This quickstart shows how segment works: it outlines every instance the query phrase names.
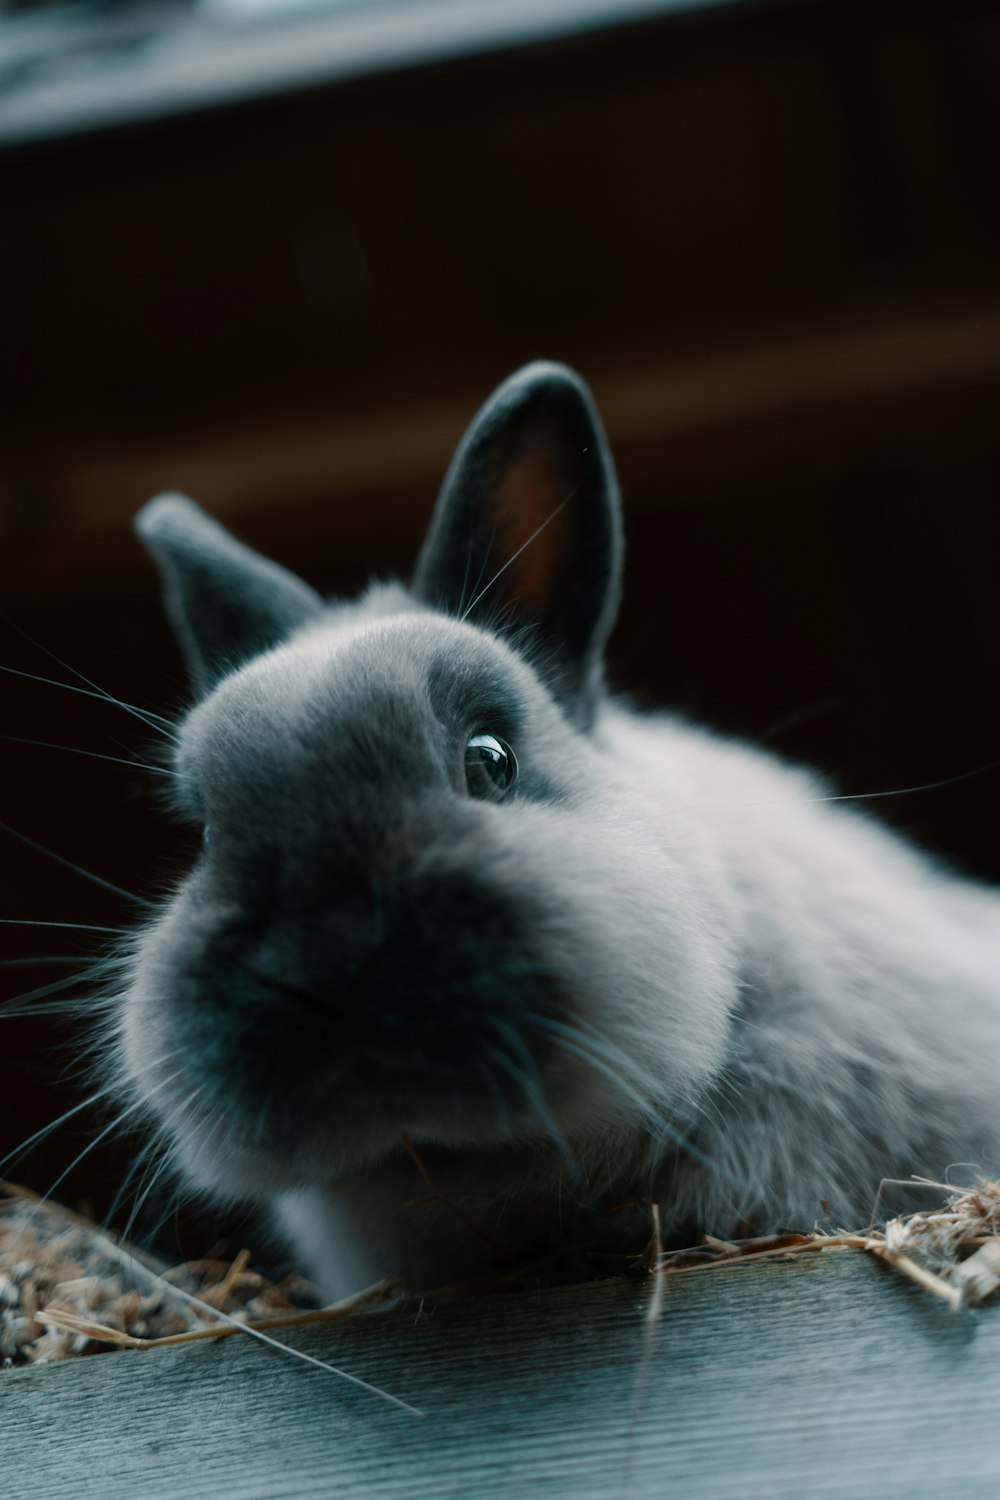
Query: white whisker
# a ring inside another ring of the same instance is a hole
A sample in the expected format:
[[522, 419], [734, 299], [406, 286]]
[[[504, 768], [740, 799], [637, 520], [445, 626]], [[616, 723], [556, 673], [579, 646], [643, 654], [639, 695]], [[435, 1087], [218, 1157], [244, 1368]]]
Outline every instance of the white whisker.
[[494, 585], [503, 574], [552, 522], [572, 499], [580, 488], [578, 483], [560, 502], [502, 566], [496, 572], [489, 581], [475, 596], [460, 618], [463, 622], [483, 597]]
[[71, 746], [26, 737], [0, 733], [0, 741], [71, 753], [131, 768], [144, 770], [152, 774], [175, 778], [177, 774], [167, 768], [132, 759], [114, 756], [80, 747]]
[[136, 904], [151, 908], [156, 904], [125, 890], [51, 850], [5, 823], [0, 821], [0, 830], [37, 852], [97, 885]]
[[148, 727], [173, 739], [174, 735], [173, 726], [169, 720], [152, 712], [139, 709], [100, 691], [92, 691], [12, 667], [0, 665], [0, 672], [83, 696], [118, 707], [136, 717]]

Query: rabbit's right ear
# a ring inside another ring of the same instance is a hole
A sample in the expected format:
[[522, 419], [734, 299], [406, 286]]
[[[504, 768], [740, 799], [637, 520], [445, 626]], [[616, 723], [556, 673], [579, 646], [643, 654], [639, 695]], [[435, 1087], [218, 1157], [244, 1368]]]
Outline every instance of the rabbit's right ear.
[[323, 610], [323, 599], [300, 578], [244, 545], [187, 498], [180, 495], [160, 495], [146, 504], [136, 517], [135, 529], [152, 555], [163, 580], [166, 609], [198, 695], [205, 695], [230, 671], [278, 643]]
[[601, 683], [604, 644], [615, 620], [619, 595], [623, 545], [617, 482], [607, 443], [589, 391], [577, 375], [564, 366], [540, 362], [523, 368], [498, 388], [470, 424], [448, 472], [414, 576], [413, 591], [431, 606], [523, 639], [527, 626], [538, 648], [532, 655], [535, 665], [568, 715], [584, 729], [591, 723]]

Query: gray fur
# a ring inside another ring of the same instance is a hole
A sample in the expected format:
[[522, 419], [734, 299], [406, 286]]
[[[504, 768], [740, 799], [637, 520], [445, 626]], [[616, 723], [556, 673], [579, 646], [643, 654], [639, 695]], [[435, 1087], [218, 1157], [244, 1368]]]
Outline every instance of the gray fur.
[[[321, 606], [305, 585], [241, 547], [187, 502], [151, 502], [139, 524], [158, 561], [200, 698], [181, 725], [177, 758], [183, 811], [211, 828], [205, 854], [138, 940], [115, 1040], [124, 1085], [146, 1103], [188, 1180], [224, 1198], [269, 1204], [317, 1279], [335, 1294], [394, 1270], [419, 1287], [581, 1239], [631, 1251], [648, 1237], [647, 1211], [606, 1212], [637, 1197], [659, 1201], [669, 1235], [811, 1225], [827, 1199], [836, 1222], [864, 1223], [881, 1177], [1000, 1169], [1000, 899], [945, 870], [781, 760], [668, 717], [634, 714], [603, 693], [599, 659], [619, 594], [620, 520], [612, 463], [585, 387], [559, 366], [532, 366], [507, 381], [474, 424], [451, 468], [412, 589], [375, 586], [359, 602]], [[503, 565], [511, 556], [511, 497], [525, 492], [534, 508], [547, 475], [562, 529], [534, 578]], [[464, 742], [478, 731], [503, 735], [521, 768], [512, 796], [477, 801], [464, 789]], [[427, 1193], [400, 1138], [405, 1133], [460, 1214]]]

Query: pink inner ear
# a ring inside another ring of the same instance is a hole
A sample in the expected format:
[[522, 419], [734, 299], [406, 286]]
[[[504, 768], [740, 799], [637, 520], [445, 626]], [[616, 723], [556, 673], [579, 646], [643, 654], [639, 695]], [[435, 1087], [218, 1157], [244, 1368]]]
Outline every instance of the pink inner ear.
[[542, 616], [548, 612], [571, 555], [570, 507], [553, 516], [568, 492], [549, 453], [529, 448], [508, 468], [496, 492], [495, 501], [498, 530], [506, 554], [499, 560], [502, 564], [524, 547], [508, 574], [522, 612]]

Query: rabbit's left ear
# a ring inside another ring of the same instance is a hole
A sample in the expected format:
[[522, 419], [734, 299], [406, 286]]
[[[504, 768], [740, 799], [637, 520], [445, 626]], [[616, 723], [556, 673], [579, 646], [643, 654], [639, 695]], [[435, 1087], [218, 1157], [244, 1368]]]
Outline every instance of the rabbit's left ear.
[[420, 599], [451, 614], [522, 638], [527, 625], [538, 648], [531, 653], [535, 665], [568, 715], [583, 728], [590, 724], [600, 688], [604, 645], [615, 619], [620, 590], [623, 544], [617, 481], [607, 443], [589, 391], [580, 378], [564, 366], [536, 362], [502, 383], [475, 417], [457, 451], [447, 474], [416, 569], [412, 588]]

